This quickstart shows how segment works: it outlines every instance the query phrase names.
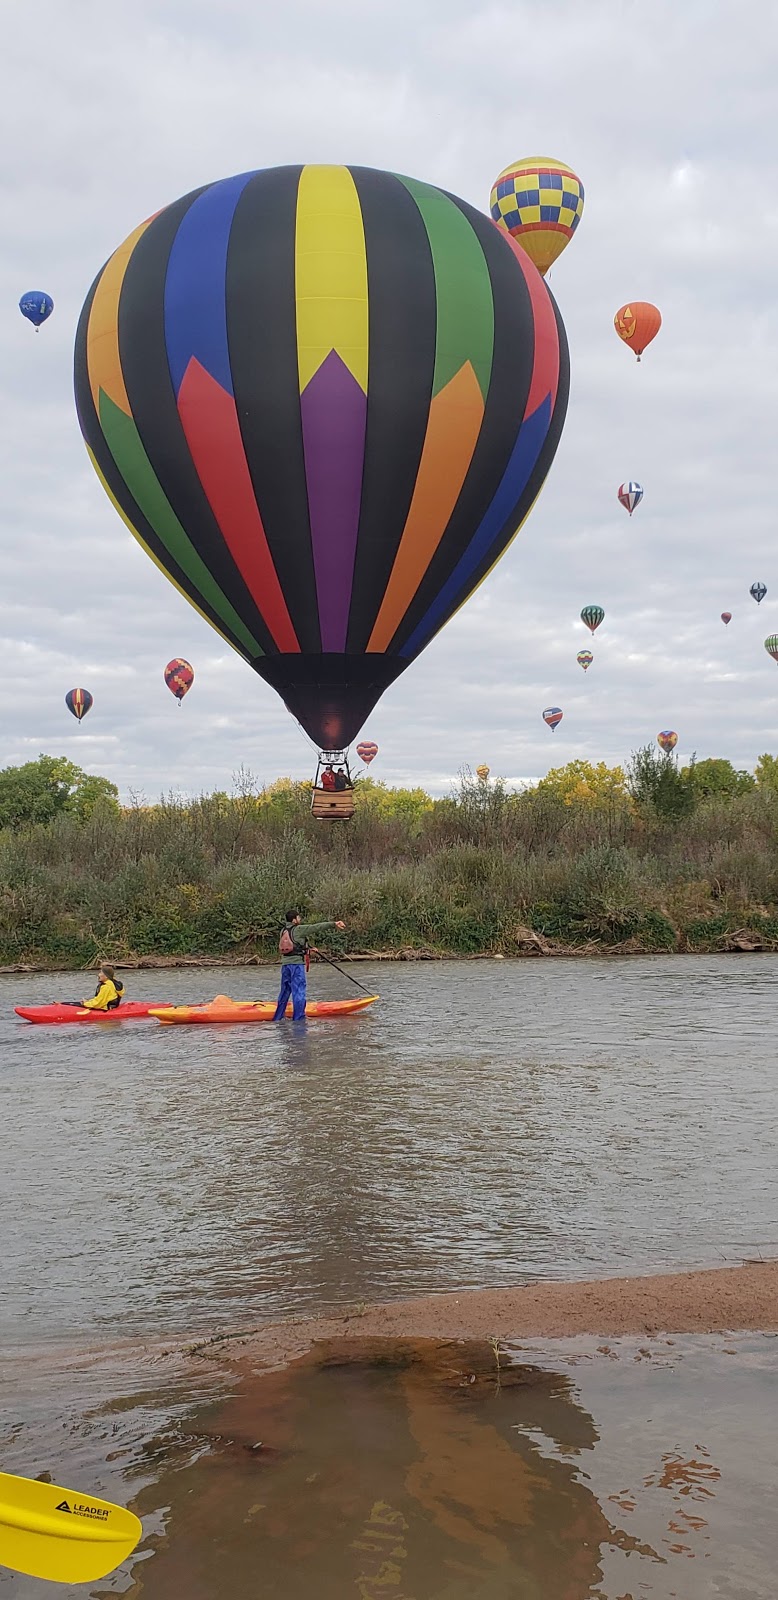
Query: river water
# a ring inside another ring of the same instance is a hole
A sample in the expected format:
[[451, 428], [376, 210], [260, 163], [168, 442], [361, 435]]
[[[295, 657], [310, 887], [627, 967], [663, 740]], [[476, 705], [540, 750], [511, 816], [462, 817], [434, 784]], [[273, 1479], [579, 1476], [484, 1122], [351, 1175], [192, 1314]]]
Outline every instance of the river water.
[[[15, 1018], [12, 1006], [79, 994], [84, 976], [0, 978], [0, 1346], [207, 1335], [273, 1318], [438, 1290], [734, 1262], [778, 1248], [778, 1186], [773, 1137], [778, 1115], [778, 957], [764, 956], [361, 965], [349, 971], [383, 996], [372, 1011], [337, 1020], [213, 1028], [164, 1028], [152, 1021], [39, 1028]], [[219, 991], [267, 999], [276, 976], [271, 968], [131, 974], [129, 995], [181, 1002], [210, 998]], [[311, 990], [321, 998], [346, 994], [352, 985], [330, 969], [316, 968]]]

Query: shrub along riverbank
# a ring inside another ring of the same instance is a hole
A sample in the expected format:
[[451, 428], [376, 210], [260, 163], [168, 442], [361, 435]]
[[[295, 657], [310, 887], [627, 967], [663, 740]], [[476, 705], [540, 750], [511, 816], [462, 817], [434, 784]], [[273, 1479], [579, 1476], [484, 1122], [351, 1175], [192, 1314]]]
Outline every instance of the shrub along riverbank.
[[64, 968], [90, 965], [102, 954], [114, 961], [197, 956], [239, 960], [274, 956], [284, 909], [297, 902], [310, 917], [343, 916], [348, 932], [333, 939], [332, 950], [437, 955], [519, 954], [554, 950], [705, 951], [778, 945], [778, 761], [762, 757], [755, 776], [735, 773], [728, 762], [703, 762], [683, 770], [648, 750], [637, 753], [626, 772], [574, 762], [520, 794], [464, 775], [451, 797], [432, 801], [422, 790], [391, 790], [367, 780], [358, 786], [357, 815], [347, 824], [316, 823], [310, 815], [310, 788], [284, 781], [260, 790], [242, 773], [233, 794], [120, 808], [112, 786], [52, 758], [0, 773], [0, 963]]

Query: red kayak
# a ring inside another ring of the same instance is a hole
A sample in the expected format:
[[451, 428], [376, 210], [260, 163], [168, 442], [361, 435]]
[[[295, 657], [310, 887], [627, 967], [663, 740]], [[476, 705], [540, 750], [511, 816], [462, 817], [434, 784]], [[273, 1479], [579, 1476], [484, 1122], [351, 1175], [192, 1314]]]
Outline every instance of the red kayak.
[[119, 1021], [142, 1018], [147, 1018], [152, 1010], [159, 1007], [161, 1002], [150, 1000], [148, 1001], [125, 1001], [117, 1008], [107, 1011], [103, 1011], [59, 1003], [25, 1007], [19, 1006], [15, 1007], [16, 1014], [32, 1023], [46, 1024], [100, 1021]]

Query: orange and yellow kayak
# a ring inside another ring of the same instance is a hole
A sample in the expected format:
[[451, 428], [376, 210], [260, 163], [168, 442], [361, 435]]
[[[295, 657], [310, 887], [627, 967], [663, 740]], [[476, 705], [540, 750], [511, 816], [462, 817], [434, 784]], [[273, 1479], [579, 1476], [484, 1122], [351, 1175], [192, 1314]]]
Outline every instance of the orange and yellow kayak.
[[[245, 1023], [269, 1021], [274, 1018], [276, 1001], [247, 1002], [234, 1000], [222, 994], [207, 1004], [195, 1006], [173, 1006], [153, 1008], [149, 1014], [164, 1024], [186, 1024]], [[364, 995], [352, 999], [324, 1001], [311, 1000], [306, 1003], [306, 1018], [331, 1018], [352, 1014], [366, 1009], [378, 1000], [379, 995]], [[287, 1007], [286, 1016], [292, 1017], [291, 1002]]]

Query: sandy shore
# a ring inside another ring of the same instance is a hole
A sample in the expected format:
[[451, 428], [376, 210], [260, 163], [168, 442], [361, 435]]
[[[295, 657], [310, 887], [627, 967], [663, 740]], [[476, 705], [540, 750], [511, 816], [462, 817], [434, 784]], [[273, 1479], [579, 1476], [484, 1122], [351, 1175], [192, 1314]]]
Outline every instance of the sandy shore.
[[196, 1353], [259, 1366], [275, 1366], [305, 1354], [316, 1341], [402, 1337], [482, 1339], [567, 1338], [582, 1335], [606, 1336], [725, 1332], [743, 1330], [778, 1331], [778, 1260], [664, 1275], [618, 1278], [570, 1283], [537, 1283], [512, 1289], [465, 1291], [351, 1309], [333, 1317], [284, 1321], [190, 1347]]

